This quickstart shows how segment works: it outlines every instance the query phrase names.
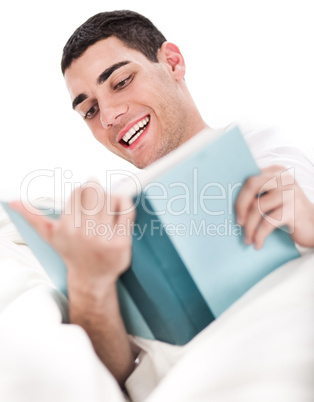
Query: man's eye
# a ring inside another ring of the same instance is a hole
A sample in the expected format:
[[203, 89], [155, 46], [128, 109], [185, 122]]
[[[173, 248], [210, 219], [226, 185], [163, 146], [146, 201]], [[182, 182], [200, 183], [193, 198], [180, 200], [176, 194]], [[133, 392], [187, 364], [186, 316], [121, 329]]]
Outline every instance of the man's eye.
[[97, 113], [99, 109], [97, 104], [93, 106], [87, 111], [88, 112], [84, 115], [84, 119], [92, 119]]
[[133, 80], [133, 74], [132, 74], [125, 79], [121, 81], [116, 85], [114, 87], [115, 90], [123, 89], [125, 87]]

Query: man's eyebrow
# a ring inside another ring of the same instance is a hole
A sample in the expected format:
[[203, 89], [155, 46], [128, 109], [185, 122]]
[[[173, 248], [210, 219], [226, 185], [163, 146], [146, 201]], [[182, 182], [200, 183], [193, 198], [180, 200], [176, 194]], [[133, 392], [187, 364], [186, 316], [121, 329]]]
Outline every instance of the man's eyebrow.
[[75, 109], [77, 105], [78, 105], [84, 101], [86, 98], [87, 100], [87, 95], [83, 93], [81, 94], [80, 94], [73, 100], [72, 104], [72, 108]]
[[[126, 60], [114, 64], [108, 68], [100, 74], [97, 80], [97, 84], [101, 84], [105, 82], [110, 76], [113, 72], [122, 67], [130, 63], [130, 61]], [[75, 97], [75, 98], [72, 103], [72, 108], [74, 109], [88, 97], [86, 94], [82, 93]]]
[[100, 74], [97, 80], [97, 84], [99, 84], [99, 85], [105, 82], [110, 76], [113, 72], [122, 67], [130, 63], [131, 62], [127, 60], [116, 63], [112, 65], [112, 66], [108, 68]]

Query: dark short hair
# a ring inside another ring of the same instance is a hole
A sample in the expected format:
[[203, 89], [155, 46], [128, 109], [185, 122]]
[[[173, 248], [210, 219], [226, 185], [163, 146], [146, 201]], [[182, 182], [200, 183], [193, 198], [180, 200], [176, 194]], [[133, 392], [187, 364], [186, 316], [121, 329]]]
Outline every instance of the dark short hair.
[[128, 47], [139, 51], [143, 54], [150, 60], [154, 62], [158, 62], [157, 53], [161, 46], [166, 40], [162, 33], [157, 29], [149, 19], [135, 12], [126, 10], [120, 10], [116, 11], [98, 13], [90, 18], [78, 28], [74, 32], [67, 42], [63, 50], [61, 65], [62, 73], [71, 65], [74, 60], [79, 58], [87, 49], [90, 46], [103, 39], [113, 36], [119, 39]]

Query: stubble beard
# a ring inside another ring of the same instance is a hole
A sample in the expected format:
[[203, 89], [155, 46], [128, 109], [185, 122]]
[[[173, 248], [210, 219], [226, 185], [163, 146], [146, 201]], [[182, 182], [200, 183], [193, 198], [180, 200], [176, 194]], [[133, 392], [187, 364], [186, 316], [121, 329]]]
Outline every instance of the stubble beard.
[[176, 149], [185, 142], [187, 138], [186, 131], [181, 127], [177, 127], [177, 129], [171, 129], [165, 130], [163, 134], [162, 139], [157, 149], [154, 149], [152, 153], [148, 157], [148, 158], [142, 161], [135, 166], [141, 169], [146, 168], [154, 162], [160, 159]]

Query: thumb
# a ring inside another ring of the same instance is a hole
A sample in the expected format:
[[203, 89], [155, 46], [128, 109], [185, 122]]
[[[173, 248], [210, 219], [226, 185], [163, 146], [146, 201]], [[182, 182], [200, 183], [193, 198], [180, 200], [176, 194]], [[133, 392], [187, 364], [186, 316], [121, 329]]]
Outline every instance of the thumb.
[[30, 204], [26, 204], [19, 201], [13, 201], [8, 204], [11, 209], [21, 214], [38, 232], [47, 242], [51, 243], [52, 237], [57, 221], [50, 219], [46, 216], [44, 212], [39, 209], [34, 207]]

